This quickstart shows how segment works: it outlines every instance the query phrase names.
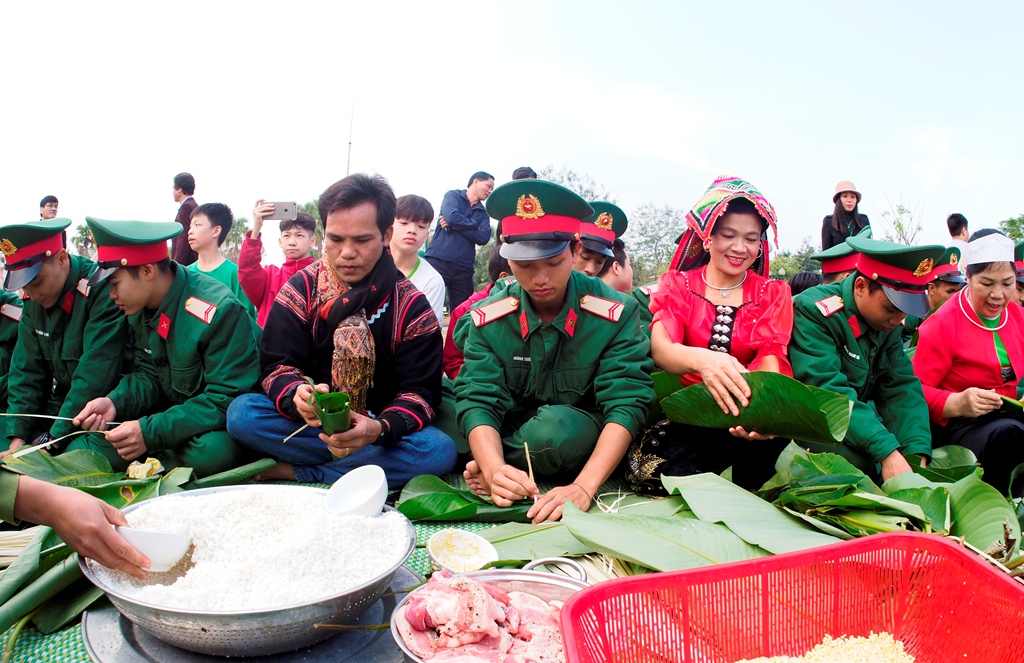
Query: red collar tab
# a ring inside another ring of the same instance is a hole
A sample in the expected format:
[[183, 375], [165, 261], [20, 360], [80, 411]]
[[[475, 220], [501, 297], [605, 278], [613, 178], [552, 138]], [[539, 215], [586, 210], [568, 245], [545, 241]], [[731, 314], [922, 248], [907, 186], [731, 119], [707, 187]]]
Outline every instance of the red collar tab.
[[567, 314], [564, 329], [570, 338], [574, 336], [576, 325], [577, 315], [574, 309], [570, 308]]
[[850, 328], [856, 338], [858, 338], [862, 335], [862, 331], [860, 327], [859, 322], [856, 315], [854, 314], [849, 317], [847, 321]]
[[529, 333], [529, 325], [525, 309], [521, 313], [519, 321], [520, 323], [522, 339], [525, 340]]
[[913, 271], [895, 267], [874, 259], [864, 254], [857, 254], [857, 269], [863, 274], [889, 287], [906, 292], [924, 292], [934, 277], [934, 261], [930, 259], [923, 260]]
[[66, 293], [64, 298], [61, 304], [61, 308], [68, 314], [71, 314], [74, 302], [74, 291], [70, 291]]
[[168, 257], [167, 241], [163, 240], [156, 243], [140, 245], [110, 246], [97, 246], [97, 261], [109, 267], [113, 263], [118, 263], [122, 266], [135, 266], [160, 262]]
[[165, 313], [160, 313], [157, 331], [162, 339], [166, 340], [169, 334], [171, 324], [171, 320]]

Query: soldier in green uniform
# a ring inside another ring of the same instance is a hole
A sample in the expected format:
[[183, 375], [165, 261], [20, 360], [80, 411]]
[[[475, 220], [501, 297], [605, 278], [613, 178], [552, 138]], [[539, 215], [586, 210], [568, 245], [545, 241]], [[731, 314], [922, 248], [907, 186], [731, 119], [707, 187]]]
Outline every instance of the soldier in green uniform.
[[1015, 245], [1015, 261], [1016, 283], [1017, 303], [1024, 306], [1024, 241]]
[[[25, 224], [11, 224], [0, 227], [0, 248], [6, 256], [7, 272], [4, 288], [9, 291], [23, 290], [25, 300], [8, 381], [8, 412], [12, 414], [47, 414], [71, 418], [92, 398], [109, 390], [117, 383], [123, 367], [127, 338], [127, 325], [118, 308], [110, 299], [106, 285], [91, 286], [89, 280], [97, 264], [85, 257], [69, 255], [63, 247], [61, 233], [71, 224], [69, 219], [51, 219]], [[29, 442], [40, 443], [68, 435], [75, 429], [69, 420], [52, 421], [18, 416], [7, 419], [7, 433], [11, 452]], [[51, 453], [60, 450], [54, 446], [49, 447]]]
[[967, 284], [960, 270], [959, 263], [961, 257], [960, 248], [950, 246], [932, 271], [932, 280], [927, 286], [926, 294], [928, 299], [929, 313], [924, 318], [908, 315], [905, 320], [901, 336], [907, 349], [917, 346], [917, 331], [923, 321]]
[[614, 470], [643, 422], [654, 399], [648, 341], [639, 330], [638, 303], [572, 268], [579, 254], [579, 222], [593, 211], [581, 197], [555, 184], [538, 180], [519, 180], [497, 188], [487, 201], [488, 213], [503, 224], [501, 255], [508, 259], [516, 282], [496, 284], [490, 297], [473, 307], [455, 329], [455, 340], [466, 358], [455, 384], [457, 418], [474, 456], [464, 472], [468, 482], [476, 491], [490, 495], [500, 507], [539, 494], [536, 484], [527, 476], [526, 443], [535, 473], [566, 482], [541, 496], [527, 514], [536, 522], [559, 519], [566, 499], [586, 511], [598, 489]]
[[[900, 334], [905, 315], [925, 316], [929, 309], [925, 292], [934, 266], [946, 250], [941, 246], [910, 247], [853, 236], [845, 241], [858, 253], [855, 273], [842, 281], [809, 289], [794, 299], [794, 329], [789, 351], [795, 378], [807, 384], [844, 394], [855, 402], [845, 444], [879, 464], [883, 481], [911, 469], [902, 453], [931, 456], [931, 438], [928, 411], [920, 384], [903, 349]], [[873, 402], [878, 415], [869, 406]]]
[[0, 412], [6, 412], [8, 405], [8, 380], [13, 352], [17, 341], [19, 324], [23, 311], [21, 297], [15, 293], [0, 289]]
[[[100, 268], [92, 279], [96, 283], [109, 279], [111, 297], [130, 319], [134, 335], [134, 369], [105, 396], [89, 401], [74, 418], [83, 429], [106, 431], [104, 435], [93, 435], [76, 440], [69, 448], [90, 448], [105, 455], [115, 469], [122, 469], [138, 457], [155, 456], [167, 467], [188, 466], [200, 477], [224, 471], [244, 463], [244, 452], [226, 432], [226, 411], [234, 397], [251, 391], [259, 378], [259, 362], [255, 322], [230, 290], [210, 277], [187, 270], [168, 258], [167, 241], [181, 232], [181, 225], [171, 222], [104, 221], [87, 217], [88, 226], [96, 239]], [[116, 420], [123, 422], [107, 431], [107, 423]]]

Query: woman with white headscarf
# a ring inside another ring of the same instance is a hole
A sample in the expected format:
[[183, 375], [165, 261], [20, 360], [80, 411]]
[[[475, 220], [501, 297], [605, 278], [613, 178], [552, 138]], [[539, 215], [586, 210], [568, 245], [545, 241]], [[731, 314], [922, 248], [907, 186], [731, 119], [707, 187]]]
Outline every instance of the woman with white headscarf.
[[[956, 444], [971, 449], [983, 466], [985, 480], [1005, 494], [1010, 488], [1011, 473], [1024, 459], [1024, 413], [1019, 406], [1007, 405], [1001, 396], [1018, 399], [1018, 383], [1024, 375], [1024, 308], [1013, 305], [1016, 283], [1013, 242], [997, 230], [985, 229], [972, 234], [964, 259], [968, 285], [922, 324], [916, 353], [913, 358], [915, 373], [921, 381], [933, 426], [933, 445]], [[1021, 492], [1023, 480], [1015, 482], [1015, 495]]]

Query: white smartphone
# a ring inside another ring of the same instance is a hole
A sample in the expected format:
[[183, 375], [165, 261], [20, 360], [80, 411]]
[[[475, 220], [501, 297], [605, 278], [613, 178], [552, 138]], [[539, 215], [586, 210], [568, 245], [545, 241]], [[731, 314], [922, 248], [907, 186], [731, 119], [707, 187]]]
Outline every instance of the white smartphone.
[[264, 218], [267, 220], [295, 220], [297, 217], [297, 204], [295, 201], [289, 202], [275, 202], [267, 201], [276, 207], [274, 211], [270, 216]]

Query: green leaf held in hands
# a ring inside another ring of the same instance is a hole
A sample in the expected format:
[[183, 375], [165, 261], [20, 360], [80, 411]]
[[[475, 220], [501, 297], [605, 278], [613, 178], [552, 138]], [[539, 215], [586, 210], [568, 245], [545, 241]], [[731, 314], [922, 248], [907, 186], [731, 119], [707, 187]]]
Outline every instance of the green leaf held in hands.
[[432, 475], [420, 475], [412, 479], [403, 490], [396, 508], [413, 522], [453, 521], [500, 522], [530, 522], [526, 515], [533, 503], [532, 501], [522, 501], [507, 507], [498, 507], [488, 498], [480, 496], [469, 490], [461, 490], [451, 487], [441, 479]]
[[741, 426], [748, 430], [792, 439], [825, 444], [837, 444], [845, 438], [854, 404], [845, 396], [803, 384], [782, 374], [764, 371], [753, 371], [743, 375], [751, 391], [749, 406], [741, 409], [738, 418], [723, 412], [703, 383], [687, 387], [662, 400], [662, 407], [671, 421], [690, 425], [720, 429]]
[[64, 486], [96, 486], [106, 484], [123, 479], [125, 474], [114, 472], [105, 457], [98, 453], [87, 449], [81, 449], [63, 453], [57, 456], [36, 452], [18, 458], [6, 457], [3, 462], [10, 470], [37, 479]]

